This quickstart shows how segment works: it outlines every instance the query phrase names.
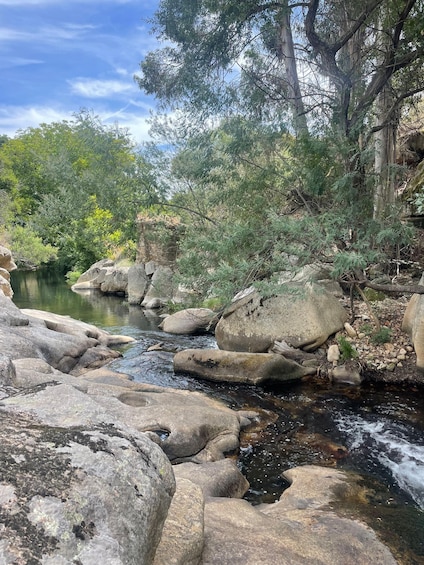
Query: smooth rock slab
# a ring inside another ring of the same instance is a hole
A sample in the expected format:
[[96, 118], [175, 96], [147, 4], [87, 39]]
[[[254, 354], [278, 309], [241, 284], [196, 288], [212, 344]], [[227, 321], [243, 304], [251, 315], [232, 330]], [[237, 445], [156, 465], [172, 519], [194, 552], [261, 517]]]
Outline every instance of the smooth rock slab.
[[294, 361], [287, 359], [281, 355], [269, 353], [250, 353], [226, 351], [211, 349], [188, 349], [175, 354], [173, 362], [175, 372], [183, 372], [216, 382], [232, 382], [256, 385], [265, 382], [281, 382], [298, 380], [307, 375], [315, 373], [315, 369], [303, 367]]
[[205, 501], [205, 542], [201, 565], [384, 565], [398, 565], [390, 551], [378, 539], [374, 532], [361, 522], [341, 517], [327, 508], [328, 503], [337, 498], [336, 491], [349, 492], [346, 476], [341, 472], [326, 468], [307, 466], [289, 476], [297, 485], [286, 490], [278, 503], [253, 507], [247, 501], [236, 499], [212, 498]]

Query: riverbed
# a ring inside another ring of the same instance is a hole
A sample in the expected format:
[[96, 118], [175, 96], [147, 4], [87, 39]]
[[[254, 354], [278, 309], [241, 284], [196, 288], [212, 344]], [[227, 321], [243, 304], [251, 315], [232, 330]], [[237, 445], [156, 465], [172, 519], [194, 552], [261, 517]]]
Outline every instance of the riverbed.
[[[312, 381], [271, 388], [212, 384], [189, 376], [174, 374], [172, 366], [173, 351], [184, 348], [216, 347], [214, 336], [175, 336], [164, 333], [157, 327], [161, 319], [155, 311], [143, 311], [139, 306], [129, 306], [123, 297], [105, 296], [96, 291], [72, 292], [62, 277], [50, 272], [12, 272], [12, 285], [15, 293], [14, 302], [19, 308], [34, 308], [71, 316], [115, 333], [121, 333], [135, 338], [136, 343], [123, 349], [121, 358], [113, 362], [111, 368], [129, 374], [134, 380], [170, 387], [201, 391], [225, 401], [230, 407], [257, 410], [261, 415], [261, 424], [242, 435], [238, 465], [251, 484], [246, 497], [252, 504], [275, 502], [288, 485], [281, 474], [285, 469], [304, 464], [318, 464], [356, 472], [360, 475], [368, 493], [366, 500], [354, 500], [349, 511], [365, 517], [376, 531], [402, 555], [402, 564], [424, 564], [424, 390], [411, 386], [368, 385], [360, 387], [333, 385], [326, 381]], [[160, 351], [148, 351], [149, 347], [162, 343]]]

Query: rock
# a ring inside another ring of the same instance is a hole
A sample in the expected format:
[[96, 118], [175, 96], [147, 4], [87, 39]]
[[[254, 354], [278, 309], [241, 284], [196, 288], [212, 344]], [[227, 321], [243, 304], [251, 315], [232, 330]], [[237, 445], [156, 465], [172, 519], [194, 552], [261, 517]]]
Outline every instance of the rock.
[[[134, 384], [133, 390], [121, 391], [115, 387], [106, 396], [103, 385], [91, 385], [88, 390], [88, 394], [97, 400], [106, 412], [125, 424], [141, 431], [148, 430], [156, 434], [160, 445], [173, 464], [188, 461], [199, 463], [223, 459], [226, 453], [232, 453], [238, 449], [240, 430], [249, 423], [254, 414], [243, 412], [236, 412], [228, 408], [222, 403], [211, 399], [200, 393], [179, 390], [165, 389], [148, 385]], [[95, 393], [98, 386], [99, 394]]]
[[13, 261], [12, 256], [10, 250], [0, 245], [0, 293], [9, 298], [13, 298], [13, 290], [10, 284], [10, 275], [9, 273], [17, 268], [15, 263]]
[[[32, 563], [55, 565], [71, 563], [97, 564], [100, 555], [104, 562], [119, 565], [131, 563], [152, 563], [175, 486], [171, 467], [162, 451], [143, 434], [122, 429], [114, 423], [108, 427], [79, 422], [75, 426], [66, 420], [50, 421], [47, 413], [40, 421], [16, 403], [12, 412], [9, 406], [2, 406], [0, 412], [0, 462], [2, 473], [0, 488], [0, 517], [1, 525], [0, 562], [5, 565]], [[57, 395], [58, 412], [64, 401]]]
[[205, 508], [205, 543], [201, 565], [256, 565], [260, 563], [286, 565], [324, 564], [365, 565], [396, 565], [396, 561], [391, 553], [378, 539], [374, 532], [364, 524], [356, 520], [340, 517], [333, 511], [329, 510], [329, 505], [338, 498], [351, 495], [354, 488], [344, 473], [331, 469], [312, 466], [303, 466], [283, 473], [292, 483], [277, 503], [253, 507], [244, 500], [217, 498], [206, 499]]
[[11, 359], [6, 355], [0, 352], [0, 386], [5, 386], [3, 385], [9, 386], [15, 383], [16, 375], [16, 371]]
[[340, 352], [339, 348], [337, 344], [333, 344], [328, 347], [327, 354], [327, 361], [336, 365], [340, 357]]
[[12, 255], [10, 250], [5, 247], [1, 246], [0, 247], [0, 268], [4, 269], [9, 272], [10, 272], [16, 269], [17, 267], [13, 260]]
[[147, 261], [145, 264], [145, 271], [147, 276], [150, 277], [153, 275], [157, 267], [156, 263], [153, 261]]
[[232, 382], [256, 385], [265, 382], [281, 382], [298, 380], [306, 375], [315, 373], [315, 369], [308, 369], [291, 360], [287, 359], [281, 355], [268, 353], [251, 353], [226, 351], [211, 349], [188, 349], [176, 353], [174, 357], [174, 371], [188, 373], [209, 380], [217, 382]]
[[206, 308], [191, 308], [182, 310], [166, 317], [160, 326], [167, 333], [184, 335], [200, 333], [208, 331], [215, 326], [217, 319], [215, 312]]
[[114, 267], [113, 269], [106, 273], [104, 279], [100, 285], [100, 289], [103, 293], [110, 294], [120, 294], [124, 295], [127, 293], [128, 281], [128, 275], [129, 267]]
[[83, 335], [96, 340], [103, 345], [112, 346], [121, 345], [135, 342], [134, 338], [127, 336], [110, 334], [105, 331], [100, 329], [95, 326], [70, 317], [56, 314], [49, 312], [32, 309], [21, 309], [22, 313], [38, 320], [42, 320], [47, 328], [56, 332], [61, 333], [78, 336]]
[[358, 337], [356, 330], [352, 327], [352, 325], [347, 322], [344, 324], [344, 328], [349, 337], [354, 339], [354, 338]]
[[350, 384], [355, 385], [360, 385], [363, 379], [362, 378], [360, 369], [357, 363], [353, 362], [348, 362], [343, 365], [338, 366], [333, 368], [332, 373], [332, 378], [333, 382]]
[[76, 283], [72, 286], [72, 290], [96, 288], [100, 288], [100, 284], [104, 278], [104, 274], [108, 268], [113, 268], [114, 264], [114, 261], [107, 259], [103, 259], [93, 264], [88, 270], [81, 274]]
[[331, 268], [327, 265], [321, 262], [317, 262], [303, 266], [299, 271], [286, 271], [280, 274], [279, 284], [283, 284], [287, 282], [297, 282], [306, 283], [312, 281], [317, 282], [323, 280], [327, 280], [331, 279]]
[[268, 350], [275, 341], [284, 341], [289, 345], [309, 351], [317, 349], [329, 336], [342, 329], [347, 318], [347, 313], [338, 300], [316, 284], [297, 284], [291, 283], [282, 286], [283, 293], [264, 300], [255, 290], [251, 292], [231, 305], [224, 313], [217, 325], [215, 332], [218, 345], [221, 349], [235, 351], [262, 352]]
[[203, 549], [204, 531], [204, 499], [202, 489], [186, 478], [177, 478], [177, 487], [164, 526], [161, 540], [156, 553], [153, 565], [197, 565], [201, 563], [201, 557]]
[[218, 461], [208, 462], [197, 464], [191, 462], [178, 464], [173, 466], [174, 473], [177, 479], [184, 478], [188, 479], [200, 487], [201, 487], [204, 497], [221, 497], [242, 498], [246, 493], [249, 488], [249, 484], [238, 468], [235, 462], [231, 459], [226, 458]]
[[10, 275], [9, 271], [1, 267], [0, 268], [0, 277], [1, 275], [6, 281], [10, 282]]
[[129, 304], [140, 304], [144, 298], [148, 285], [149, 284], [144, 265], [142, 263], [138, 263], [131, 266], [128, 271], [128, 288], [127, 286], [128, 300]]
[[172, 299], [174, 289], [173, 282], [173, 272], [170, 267], [158, 265], [152, 277], [150, 286], [142, 302], [142, 306], [146, 308], [153, 308], [152, 304], [160, 304], [153, 307], [161, 307]]
[[13, 290], [10, 284], [9, 280], [8, 280], [0, 274], [0, 292], [2, 292], [6, 297], [11, 298], [13, 297]]
[[78, 366], [78, 371], [83, 368], [81, 359], [85, 354], [85, 360], [91, 366], [98, 366], [116, 357], [117, 353], [105, 347], [135, 341], [127, 336], [113, 336], [88, 324], [70, 318], [36, 310], [19, 310], [10, 299], [0, 293], [0, 351], [12, 360], [23, 358], [42, 359], [55, 368], [63, 372], [68, 373]]
[[282, 341], [276, 341], [268, 351], [270, 353], [276, 353], [282, 355], [287, 358], [295, 361], [305, 366], [309, 362], [314, 362], [319, 364], [319, 355], [315, 353], [309, 353], [299, 349], [289, 346], [286, 342]]
[[[420, 294], [413, 294], [408, 303], [404, 316], [401, 329], [409, 335], [413, 344], [417, 356], [416, 366], [420, 371], [424, 371], [424, 295]], [[420, 285], [424, 286], [424, 272], [419, 283]]]

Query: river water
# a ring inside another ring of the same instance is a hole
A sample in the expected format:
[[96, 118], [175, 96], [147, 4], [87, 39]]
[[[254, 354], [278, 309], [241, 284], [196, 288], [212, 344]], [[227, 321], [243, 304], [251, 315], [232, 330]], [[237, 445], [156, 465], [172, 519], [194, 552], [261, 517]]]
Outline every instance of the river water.
[[[366, 499], [352, 501], [350, 514], [363, 517], [394, 548], [402, 565], [424, 565], [424, 389], [410, 386], [394, 386], [368, 385], [360, 387], [336, 386], [326, 382], [294, 384], [270, 388], [212, 384], [182, 375], [174, 375], [172, 367], [173, 351], [183, 348], [216, 347], [213, 336], [171, 336], [158, 329], [159, 318], [155, 312], [143, 311], [139, 306], [129, 306], [123, 298], [102, 295], [97, 291], [72, 292], [62, 278], [53, 273], [39, 272], [12, 272], [15, 305], [21, 308], [34, 308], [71, 316], [110, 331], [132, 336], [137, 341], [122, 351], [123, 356], [112, 364], [113, 369], [129, 374], [136, 381], [191, 390], [199, 390], [222, 400], [235, 409], [255, 409], [261, 414], [261, 425], [243, 434], [238, 464], [251, 486], [246, 496], [253, 504], [276, 501], [288, 484], [280, 474], [286, 469], [303, 464], [318, 464], [357, 472], [368, 493]], [[146, 351], [150, 346], [162, 342], [162, 351]]]

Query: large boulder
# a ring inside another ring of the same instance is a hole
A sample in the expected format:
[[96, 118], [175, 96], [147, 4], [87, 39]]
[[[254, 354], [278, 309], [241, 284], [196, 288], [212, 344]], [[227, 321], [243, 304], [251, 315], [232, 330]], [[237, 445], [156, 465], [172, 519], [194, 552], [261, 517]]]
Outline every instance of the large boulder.
[[119, 294], [124, 295], [127, 293], [128, 281], [128, 273], [129, 267], [124, 267], [115, 267], [105, 274], [104, 280], [100, 283], [100, 289], [103, 293], [108, 294]]
[[150, 286], [142, 302], [142, 307], [152, 309], [160, 307], [171, 301], [174, 293], [173, 272], [171, 267], [159, 265], [152, 276]]
[[72, 387], [52, 386], [27, 390], [25, 394], [3, 399], [0, 411], [0, 462], [2, 473], [0, 488], [0, 562], [5, 565], [36, 563], [55, 565], [71, 563], [97, 564], [100, 556], [107, 563], [118, 565], [133, 563], [152, 564], [175, 486], [171, 465], [161, 449], [145, 435], [124, 427], [105, 414], [101, 407], [88, 396]]
[[211, 349], [188, 349], [176, 353], [174, 357], [174, 371], [178, 373], [183, 372], [216, 382], [230, 382], [256, 385], [266, 382], [282, 382], [298, 380], [309, 374], [315, 373], [315, 369], [303, 367], [294, 361], [287, 359], [281, 355], [269, 353], [253, 353], [226, 351]]
[[144, 264], [138, 263], [131, 266], [128, 271], [128, 285], [127, 289], [128, 299], [129, 304], [140, 304], [144, 297], [149, 283]]
[[104, 276], [108, 269], [113, 269], [114, 261], [107, 259], [103, 259], [91, 265], [88, 270], [81, 274], [76, 283], [72, 286], [72, 290], [96, 289], [100, 288], [100, 283], [104, 280]]
[[318, 285], [311, 283], [303, 284], [289, 283], [281, 286], [281, 293], [268, 298], [262, 298], [256, 290], [252, 289], [241, 298], [235, 301], [224, 313], [216, 327], [215, 334], [219, 348], [231, 351], [265, 352], [277, 341], [284, 341], [289, 345], [311, 351], [316, 349], [327, 340], [329, 336], [342, 329], [348, 318], [348, 314], [337, 298]]
[[208, 331], [215, 326], [217, 319], [216, 313], [209, 309], [205, 308], [187, 308], [189, 309], [182, 310], [166, 317], [160, 326], [167, 333], [184, 335], [202, 333]]
[[[405, 311], [401, 329], [406, 332], [410, 337], [416, 353], [416, 365], [419, 370], [424, 371], [424, 294], [413, 294], [409, 301]], [[420, 285], [424, 286], [424, 272], [419, 283]]]

